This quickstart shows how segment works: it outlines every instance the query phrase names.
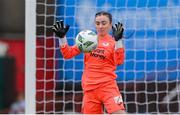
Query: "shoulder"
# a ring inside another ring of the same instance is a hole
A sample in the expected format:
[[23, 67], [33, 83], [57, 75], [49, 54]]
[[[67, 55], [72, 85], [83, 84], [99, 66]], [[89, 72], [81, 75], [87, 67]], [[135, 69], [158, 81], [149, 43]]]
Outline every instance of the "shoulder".
[[112, 44], [115, 44], [115, 42], [114, 38], [110, 35], [106, 36], [108, 37], [108, 41]]
[[115, 42], [114, 38], [109, 34], [107, 37], [109, 41], [110, 40], [111, 42]]
[[115, 47], [115, 42], [114, 38], [110, 35], [108, 35], [106, 39], [107, 41], [105, 42], [109, 42], [108, 43], [112, 49]]

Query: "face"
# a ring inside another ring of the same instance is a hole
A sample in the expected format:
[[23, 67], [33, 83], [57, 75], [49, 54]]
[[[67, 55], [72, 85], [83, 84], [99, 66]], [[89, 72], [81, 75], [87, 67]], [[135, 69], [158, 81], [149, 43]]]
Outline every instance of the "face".
[[112, 22], [111, 24], [109, 17], [108, 19], [108, 16], [104, 15], [98, 15], [97, 17], [96, 15], [95, 21], [96, 29], [98, 36], [104, 36], [108, 34], [112, 26]]

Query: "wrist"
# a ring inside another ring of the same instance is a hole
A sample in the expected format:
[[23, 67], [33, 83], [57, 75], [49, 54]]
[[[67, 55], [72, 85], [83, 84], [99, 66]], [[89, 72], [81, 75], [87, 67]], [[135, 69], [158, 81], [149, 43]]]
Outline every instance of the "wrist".
[[62, 38], [59, 38], [59, 45], [62, 46], [67, 43], [67, 41], [66, 37]]
[[116, 41], [115, 45], [115, 49], [122, 48], [124, 47], [123, 42], [123, 40], [121, 39], [117, 41]]
[[59, 47], [64, 48], [66, 47], [66, 43], [63, 44]]

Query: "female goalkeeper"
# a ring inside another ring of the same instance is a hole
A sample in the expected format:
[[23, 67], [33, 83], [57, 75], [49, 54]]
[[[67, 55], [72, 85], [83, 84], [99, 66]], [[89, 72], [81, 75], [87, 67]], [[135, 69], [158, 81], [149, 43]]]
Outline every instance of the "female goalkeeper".
[[[122, 40], [123, 33], [124, 29], [122, 24], [118, 22], [115, 26], [112, 26], [112, 16], [111, 14], [107, 12], [102, 11], [95, 14], [95, 24], [98, 37], [98, 46], [95, 50], [90, 53], [85, 53], [84, 60], [84, 70], [82, 78], [82, 86], [84, 95], [83, 98], [82, 109], [82, 113], [87, 114], [99, 114], [103, 113], [103, 105], [104, 105], [108, 113], [114, 113], [116, 114], [121, 113], [125, 113], [125, 109], [121, 95], [116, 82], [116, 73], [115, 75], [116, 66], [119, 65], [123, 64], [124, 60], [124, 50]], [[76, 45], [72, 46], [69, 46], [66, 39], [65, 35], [69, 29], [69, 25], [64, 26], [64, 24], [62, 20], [60, 22], [56, 22], [52, 29], [60, 39], [59, 38], [60, 44], [60, 49], [64, 58], [67, 59], [71, 58], [81, 53], [81, 52]], [[112, 31], [113, 37], [108, 33], [111, 29], [112, 27]], [[95, 54], [96, 56], [93, 55]]]

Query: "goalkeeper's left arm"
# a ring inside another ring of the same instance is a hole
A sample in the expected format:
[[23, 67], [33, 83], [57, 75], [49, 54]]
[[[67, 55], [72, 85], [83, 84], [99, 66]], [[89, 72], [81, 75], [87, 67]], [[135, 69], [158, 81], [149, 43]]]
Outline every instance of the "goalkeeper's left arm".
[[122, 23], [118, 22], [119, 23], [114, 25], [116, 26], [112, 26], [113, 36], [115, 40], [115, 52], [114, 59], [116, 64], [119, 65], [124, 63], [124, 56], [125, 58], [124, 53], [124, 48], [123, 41], [122, 37], [123, 39], [123, 34], [124, 30], [123, 25]]

